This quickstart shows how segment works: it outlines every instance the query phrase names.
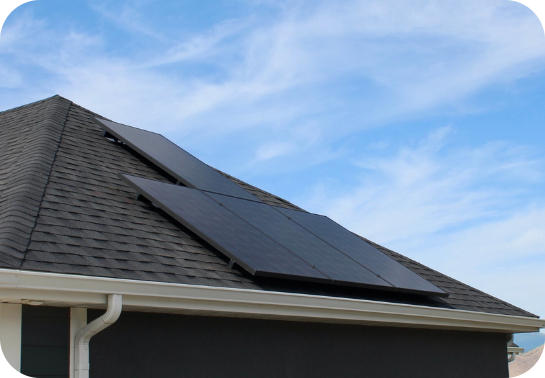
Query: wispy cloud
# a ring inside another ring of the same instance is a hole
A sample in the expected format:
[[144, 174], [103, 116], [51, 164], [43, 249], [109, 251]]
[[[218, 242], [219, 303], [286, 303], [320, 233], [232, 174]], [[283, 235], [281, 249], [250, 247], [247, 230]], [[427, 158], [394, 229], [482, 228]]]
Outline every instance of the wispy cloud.
[[383, 243], [394, 245], [406, 245], [434, 234], [469, 225], [474, 221], [485, 222], [511, 215], [519, 204], [520, 195], [527, 190], [528, 185], [539, 185], [543, 180], [542, 170], [545, 163], [521, 147], [514, 146], [506, 142], [490, 142], [475, 148], [453, 148], [448, 145], [451, 128], [440, 128], [414, 146], [401, 146], [394, 154], [381, 157], [365, 158], [355, 162], [359, 169], [359, 181], [353, 188], [340, 190], [335, 183], [322, 182], [313, 189], [314, 194], [306, 199], [307, 208], [312, 208], [319, 212], [324, 212], [354, 230]]
[[20, 54], [25, 46], [25, 42], [29, 41], [30, 37], [38, 34], [46, 29], [47, 24], [44, 20], [36, 19], [30, 15], [29, 11], [26, 11], [13, 23], [8, 26], [4, 25], [3, 32], [0, 39], [0, 53], [5, 54]]
[[147, 22], [145, 12], [142, 11], [142, 7], [147, 3], [149, 4], [149, 1], [140, 1], [123, 2], [119, 3], [111, 1], [102, 2], [96, 1], [90, 3], [90, 7], [96, 12], [109, 21], [116, 24], [116, 26], [130, 33], [150, 37], [159, 40], [166, 40], [166, 37], [157, 31], [160, 28], [157, 28]]
[[219, 57], [217, 56], [232, 54], [232, 47], [225, 45], [227, 39], [237, 36], [245, 31], [247, 26], [242, 20], [228, 20], [215, 25], [212, 29], [196, 35], [192, 36], [188, 39], [180, 42], [175, 41], [171, 41], [170, 46], [163, 54], [146, 62], [144, 67], [149, 68], [178, 63], [195, 62], [221, 64], [225, 65], [228, 62], [220, 61], [216, 62], [212, 60]]
[[[128, 32], [148, 35], [162, 40], [161, 44], [138, 45], [131, 56], [118, 56], [108, 48], [103, 35], [87, 35], [85, 31], [71, 30], [73, 38], [67, 38], [66, 30], [42, 24], [46, 32], [32, 31], [32, 37], [23, 44], [10, 44], [6, 52], [39, 66], [51, 73], [41, 81], [43, 85], [109, 116], [144, 127], [185, 136], [197, 128], [207, 141], [213, 135], [240, 135], [241, 130], [260, 130], [260, 133], [245, 132], [253, 138], [251, 145], [267, 144], [272, 130], [297, 128], [303, 118], [312, 123], [317, 133], [334, 138], [447, 104], [464, 108], [464, 97], [494, 83], [515, 80], [543, 67], [545, 48], [538, 18], [518, 4], [504, 1], [483, 0], [479, 1], [423, 1], [407, 3], [392, 1], [307, 2], [283, 3], [276, 13], [259, 15], [259, 2], [252, 17], [222, 20], [210, 27], [187, 34], [182, 41], [152, 35], [162, 27], [145, 23], [145, 2], [137, 6], [122, 3], [114, 10], [103, 4], [98, 8], [105, 19]], [[12, 39], [24, 29], [16, 22], [3, 38]], [[294, 136], [292, 140], [282, 141], [284, 146], [298, 144], [297, 133], [286, 133]], [[303, 147], [283, 150], [290, 154], [301, 154], [307, 150]]]

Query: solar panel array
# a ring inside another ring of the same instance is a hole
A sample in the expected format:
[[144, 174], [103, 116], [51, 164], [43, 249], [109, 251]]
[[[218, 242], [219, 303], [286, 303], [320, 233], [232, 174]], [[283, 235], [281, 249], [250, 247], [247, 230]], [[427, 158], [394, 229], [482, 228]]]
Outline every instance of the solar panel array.
[[446, 296], [447, 294], [421, 277], [384, 254], [373, 246], [325, 216], [267, 205], [248, 192], [159, 134], [108, 121], [96, 119], [107, 132], [133, 149], [170, 174], [186, 186], [175, 185], [127, 175], [121, 175], [122, 179], [137, 192], [231, 259], [252, 275], [283, 278], [431, 295]]

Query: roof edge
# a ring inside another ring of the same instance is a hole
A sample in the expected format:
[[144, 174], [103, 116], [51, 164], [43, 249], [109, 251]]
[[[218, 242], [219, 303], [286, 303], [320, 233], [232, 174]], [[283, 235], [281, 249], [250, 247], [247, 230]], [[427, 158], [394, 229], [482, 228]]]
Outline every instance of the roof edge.
[[129, 311], [144, 311], [198, 315], [319, 322], [374, 325], [396, 327], [424, 328], [506, 333], [535, 332], [545, 327], [545, 320], [533, 318], [393, 303], [278, 292], [140, 281], [5, 269], [0, 269], [0, 300], [9, 303], [22, 303], [26, 300], [41, 301], [44, 305], [97, 308], [103, 308], [107, 303], [107, 294], [123, 294], [124, 308]]

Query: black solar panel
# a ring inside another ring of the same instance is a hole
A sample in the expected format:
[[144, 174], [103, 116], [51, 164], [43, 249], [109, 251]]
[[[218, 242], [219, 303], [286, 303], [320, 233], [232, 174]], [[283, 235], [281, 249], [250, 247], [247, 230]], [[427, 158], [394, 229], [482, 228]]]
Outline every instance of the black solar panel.
[[117, 123], [97, 118], [98, 124], [114, 137], [121, 141], [171, 175], [185, 185], [189, 187], [233, 196], [251, 200], [260, 201], [255, 196], [216, 171], [163, 136], [159, 134]]
[[442, 290], [438, 288], [397, 262], [351, 232], [325, 216], [277, 207], [273, 207], [277, 210], [293, 221], [321, 239], [378, 275], [390, 283], [398, 289], [410, 292], [425, 292], [436, 295], [446, 294]]
[[215, 194], [208, 194], [225, 207], [284, 247], [328, 276], [333, 279], [334, 283], [345, 284], [353, 286], [379, 287], [393, 289], [392, 285], [377, 276], [377, 275], [306, 230], [266, 204]]
[[[259, 276], [280, 277], [311, 281], [332, 282], [327, 276], [287, 250], [215, 201], [201, 191], [184, 187], [126, 175], [121, 175], [125, 182], [150, 201], [202, 238], [207, 242], [233, 260], [250, 273]], [[246, 200], [238, 201], [251, 202]]]

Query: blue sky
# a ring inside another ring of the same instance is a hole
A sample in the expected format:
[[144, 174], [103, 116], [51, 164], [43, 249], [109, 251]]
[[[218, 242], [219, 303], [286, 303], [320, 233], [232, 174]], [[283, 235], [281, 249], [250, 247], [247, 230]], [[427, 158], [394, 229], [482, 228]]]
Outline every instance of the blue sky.
[[350, 229], [451, 276], [545, 317], [545, 105], [545, 36], [538, 18], [526, 6], [506, 0], [316, 1], [104, 1], [40, 0], [21, 5], [6, 20], [0, 37], [0, 110], [9, 108], [58, 94], [116, 121], [160, 132], [208, 163], [312, 211], [328, 215]]

